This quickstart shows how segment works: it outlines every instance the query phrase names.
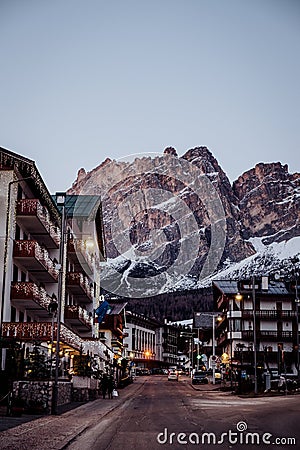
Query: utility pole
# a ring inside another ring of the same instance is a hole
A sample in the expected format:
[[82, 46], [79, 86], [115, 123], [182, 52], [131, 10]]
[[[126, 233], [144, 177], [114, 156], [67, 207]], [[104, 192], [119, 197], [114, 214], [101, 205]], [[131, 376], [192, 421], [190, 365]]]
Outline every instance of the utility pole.
[[257, 382], [257, 345], [256, 324], [256, 302], [255, 281], [255, 275], [253, 275], [252, 278], [252, 290], [253, 310], [253, 329], [254, 349], [254, 392], [256, 395], [258, 391]]

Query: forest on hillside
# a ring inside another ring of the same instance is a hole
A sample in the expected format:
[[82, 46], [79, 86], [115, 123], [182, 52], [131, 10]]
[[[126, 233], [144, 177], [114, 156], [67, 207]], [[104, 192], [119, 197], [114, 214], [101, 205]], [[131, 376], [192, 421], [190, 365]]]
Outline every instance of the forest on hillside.
[[[177, 292], [171, 292], [145, 298], [123, 298], [121, 299], [128, 302], [126, 309], [135, 313], [142, 314], [147, 317], [155, 319], [162, 322], [166, 319], [169, 321], [179, 321], [193, 318], [194, 312], [203, 311], [213, 311], [213, 303], [212, 288], [204, 288], [196, 290], [189, 290]], [[104, 292], [103, 293], [109, 302], [109, 294]]]

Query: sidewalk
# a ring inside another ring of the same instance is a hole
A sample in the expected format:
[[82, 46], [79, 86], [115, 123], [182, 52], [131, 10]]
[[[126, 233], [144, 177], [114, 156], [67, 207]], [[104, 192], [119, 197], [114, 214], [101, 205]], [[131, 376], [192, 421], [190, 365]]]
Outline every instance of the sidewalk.
[[[7, 406], [4, 407], [0, 407], [0, 432], [4, 431], [22, 424], [25, 423], [30, 422], [37, 419], [42, 417], [46, 417], [45, 413], [41, 415], [37, 414], [23, 414], [19, 417], [13, 416], [6, 416]], [[66, 412], [74, 409], [80, 406], [86, 404], [82, 402], [74, 402], [58, 407], [58, 416]]]
[[119, 390], [119, 397], [111, 399], [98, 399], [78, 406], [71, 404], [68, 406], [74, 408], [55, 416], [50, 415], [38, 416], [31, 416], [25, 415], [19, 418], [13, 417], [1, 417], [6, 427], [0, 434], [0, 450], [14, 450], [18, 449], [27, 450], [62, 450], [68, 446], [73, 440], [87, 429], [95, 425], [104, 417], [116, 408], [124, 404], [136, 395], [146, 381], [141, 379], [123, 389]]

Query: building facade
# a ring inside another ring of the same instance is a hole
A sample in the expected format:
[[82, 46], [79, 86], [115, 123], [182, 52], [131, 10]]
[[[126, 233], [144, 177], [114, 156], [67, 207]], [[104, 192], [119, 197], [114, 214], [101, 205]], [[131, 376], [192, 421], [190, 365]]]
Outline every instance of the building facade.
[[[94, 366], [102, 367], [113, 363], [113, 352], [99, 340], [99, 328], [94, 319], [94, 312], [99, 303], [100, 293], [100, 277], [99, 262], [101, 258], [105, 257], [100, 199], [93, 196], [65, 196], [65, 220], [63, 224], [61, 212], [56, 203], [55, 197], [51, 196], [33, 161], [0, 147], [0, 255], [3, 262], [0, 266], [1, 309], [0, 313], [1, 371], [12, 370], [16, 376], [31, 376], [26, 364], [35, 350], [48, 368], [49, 376], [53, 376], [53, 359], [59, 326], [59, 377], [70, 378], [75, 368], [74, 362], [79, 356], [86, 355], [94, 358]], [[10, 367], [13, 358], [20, 361], [19, 367]]]
[[141, 314], [137, 314], [127, 310], [126, 315], [126, 329], [128, 336], [123, 340], [126, 346], [125, 351], [125, 357], [133, 363], [136, 367], [147, 368], [167, 368], [178, 363], [178, 339], [180, 332], [179, 327], [170, 322], [161, 323], [157, 320], [148, 318]]
[[256, 342], [256, 349], [257, 365], [262, 369], [282, 373], [297, 374], [297, 361], [299, 325], [297, 315], [297, 305], [295, 301], [295, 291], [290, 283], [286, 283], [279, 281], [269, 281], [267, 277], [254, 280], [254, 287], [252, 281], [213, 281], [213, 288], [214, 300], [216, 310], [220, 312], [222, 319], [216, 326], [216, 333], [218, 352], [228, 362], [238, 365], [254, 365], [254, 347]]

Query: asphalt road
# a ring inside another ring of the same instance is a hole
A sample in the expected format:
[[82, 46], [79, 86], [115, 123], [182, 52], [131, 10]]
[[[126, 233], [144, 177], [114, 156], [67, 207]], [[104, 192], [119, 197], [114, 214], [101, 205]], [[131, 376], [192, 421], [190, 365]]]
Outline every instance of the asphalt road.
[[132, 385], [121, 391], [117, 399], [96, 400], [59, 416], [48, 416], [23, 424], [0, 433], [0, 449], [11, 450], [63, 450], [121, 450], [191, 449], [197, 448], [208, 449], [218, 448], [248, 449], [267, 448], [285, 449], [300, 448], [300, 395], [293, 395], [276, 397], [242, 398], [217, 391], [207, 391], [207, 385], [194, 390], [188, 378], [182, 376], [179, 382], [167, 380], [166, 376], [139, 377]]
[[184, 377], [178, 382], [167, 381], [165, 376], [147, 377], [145, 384], [136, 396], [129, 399], [119, 408], [107, 416], [98, 424], [85, 432], [73, 442], [68, 448], [74, 450], [112, 450], [135, 449], [150, 450], [168, 448], [176, 449], [213, 448], [255, 449], [259, 448], [300, 448], [300, 426], [299, 422], [300, 402], [300, 396], [256, 398], [254, 399], [240, 398], [227, 393], [222, 393], [214, 391], [193, 390], [188, 379]]

